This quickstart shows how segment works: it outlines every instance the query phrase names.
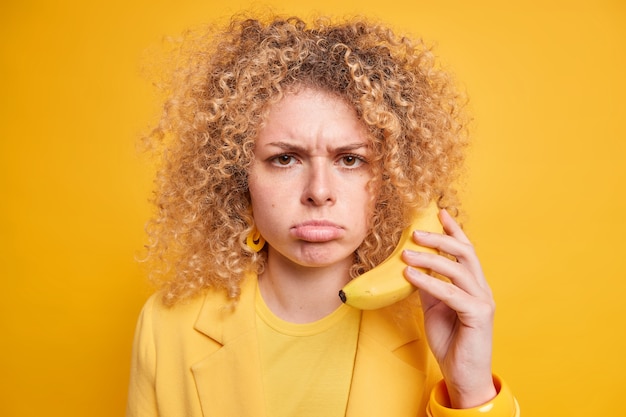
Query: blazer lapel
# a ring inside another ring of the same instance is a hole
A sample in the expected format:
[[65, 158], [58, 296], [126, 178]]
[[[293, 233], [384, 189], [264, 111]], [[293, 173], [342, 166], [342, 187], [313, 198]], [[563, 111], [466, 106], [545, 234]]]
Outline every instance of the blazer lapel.
[[[427, 368], [433, 364], [428, 346], [421, 332], [421, 308], [414, 302], [402, 302], [388, 308], [372, 311], [363, 311], [351, 388], [346, 413], [346, 417], [378, 417], [386, 415], [397, 417], [423, 415], [432, 381], [426, 381], [426, 374], [434, 374]], [[207, 295], [195, 325], [196, 330], [219, 343], [218, 348], [208, 353], [206, 357], [192, 366], [193, 373], [204, 417], [222, 416], [255, 417], [266, 417], [266, 411], [256, 329], [255, 302], [257, 280], [255, 275], [250, 275], [242, 285], [241, 297], [235, 308], [229, 308], [229, 302], [225, 297], [212, 294]]]
[[235, 308], [229, 307], [227, 298], [211, 295], [207, 296], [196, 323], [195, 329], [223, 345], [202, 360], [193, 365], [192, 369], [204, 417], [221, 416], [243, 416], [265, 417], [265, 403], [263, 397], [262, 379], [255, 320], [255, 300], [257, 279], [255, 275], [249, 275], [242, 285], [241, 296]]
[[421, 333], [421, 310], [416, 303], [402, 302], [390, 307], [373, 311], [363, 311], [352, 383], [346, 416], [350, 417], [409, 416], [414, 417], [420, 415], [425, 407], [429, 391], [425, 386], [427, 369], [431, 362], [429, 358], [430, 353], [424, 337]]

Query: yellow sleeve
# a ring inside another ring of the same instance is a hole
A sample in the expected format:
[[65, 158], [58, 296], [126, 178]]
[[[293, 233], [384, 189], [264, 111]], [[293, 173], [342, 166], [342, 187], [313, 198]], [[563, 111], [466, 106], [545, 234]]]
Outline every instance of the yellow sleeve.
[[152, 309], [154, 297], [148, 300], [139, 317], [134, 338], [126, 415], [128, 417], [154, 417], [158, 416], [155, 388], [155, 376], [156, 360], [152, 318]]
[[431, 393], [429, 403], [427, 409], [427, 416], [432, 417], [520, 417], [520, 411], [518, 403], [509, 387], [498, 377], [494, 375], [494, 383], [498, 392], [495, 398], [489, 402], [480, 406], [468, 409], [453, 409], [448, 406], [449, 403], [447, 390], [443, 380], [436, 384]]

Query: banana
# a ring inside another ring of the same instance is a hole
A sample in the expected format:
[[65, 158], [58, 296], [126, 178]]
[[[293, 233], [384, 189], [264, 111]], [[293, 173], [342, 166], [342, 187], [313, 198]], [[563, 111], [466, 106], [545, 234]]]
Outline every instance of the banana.
[[[411, 225], [405, 230], [392, 254], [380, 264], [371, 270], [352, 280], [339, 291], [339, 296], [344, 303], [356, 308], [364, 310], [378, 309], [392, 304], [405, 298], [416, 290], [403, 276], [403, 272], [407, 265], [401, 258], [402, 252], [406, 249], [423, 252], [438, 253], [434, 249], [421, 246], [414, 243], [412, 236], [413, 230], [422, 230], [437, 233], [442, 233], [443, 229], [438, 217], [438, 205], [432, 201], [427, 208], [417, 213]], [[423, 272], [428, 272], [420, 268]]]

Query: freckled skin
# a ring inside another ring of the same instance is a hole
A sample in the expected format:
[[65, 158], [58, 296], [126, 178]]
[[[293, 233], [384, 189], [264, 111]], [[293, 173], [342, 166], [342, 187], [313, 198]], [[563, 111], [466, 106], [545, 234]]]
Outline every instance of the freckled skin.
[[255, 145], [255, 159], [251, 169], [249, 185], [255, 222], [268, 245], [269, 257], [280, 257], [283, 263], [307, 267], [329, 266], [334, 264], [351, 265], [354, 252], [367, 234], [367, 217], [371, 215], [370, 200], [367, 184], [371, 177], [368, 162], [368, 140], [363, 127], [352, 108], [333, 96], [312, 90], [306, 89], [293, 94], [289, 94], [271, 108], [268, 119], [260, 132]]

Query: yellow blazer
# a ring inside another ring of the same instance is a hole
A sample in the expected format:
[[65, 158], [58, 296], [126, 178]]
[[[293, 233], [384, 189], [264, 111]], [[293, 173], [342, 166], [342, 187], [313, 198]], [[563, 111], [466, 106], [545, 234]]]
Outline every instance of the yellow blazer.
[[[222, 293], [213, 292], [184, 304], [169, 308], [162, 305], [157, 293], [148, 300], [140, 316], [135, 337], [130, 379], [127, 417], [227, 417], [266, 417], [256, 327], [255, 297], [257, 281], [256, 277], [249, 277], [243, 284], [241, 296], [236, 308], [231, 308], [230, 303]], [[353, 379], [348, 402], [346, 416], [351, 417], [385, 416], [402, 417], [426, 416], [426, 408], [432, 387], [440, 377], [439, 368], [431, 355], [421, 328], [421, 309], [408, 303], [400, 303], [384, 309], [363, 312], [356, 354]]]

